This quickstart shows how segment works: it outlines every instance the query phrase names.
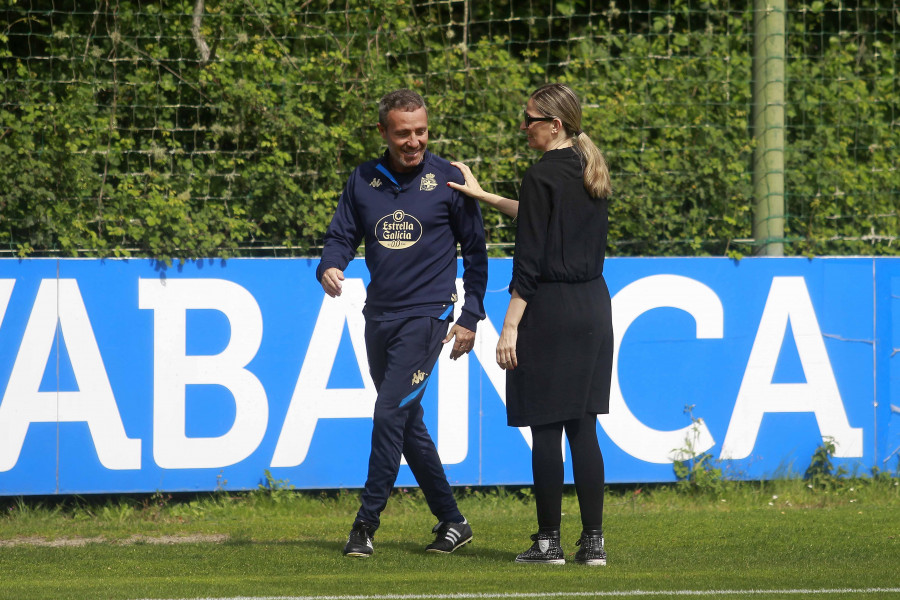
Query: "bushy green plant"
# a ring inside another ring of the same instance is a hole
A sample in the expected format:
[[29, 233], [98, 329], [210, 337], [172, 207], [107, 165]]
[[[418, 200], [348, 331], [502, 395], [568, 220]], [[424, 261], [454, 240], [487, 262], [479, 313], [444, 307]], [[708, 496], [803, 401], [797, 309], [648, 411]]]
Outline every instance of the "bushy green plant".
[[[234, 256], [263, 253], [316, 254], [344, 182], [355, 165], [378, 154], [383, 144], [374, 127], [377, 99], [392, 88], [413, 87], [423, 93], [430, 104], [433, 151], [471, 164], [487, 189], [515, 197], [525, 169], [536, 159], [517, 129], [526, 94], [545, 81], [567, 81], [580, 93], [584, 106], [584, 129], [607, 155], [612, 173], [611, 255], [742, 255], [752, 234], [751, 133], [752, 8], [719, 1], [670, 0], [662, 10], [642, 3], [534, 2], [438, 3], [415, 0], [351, 0], [341, 4], [257, 0], [206, 4], [195, 32], [192, 0], [122, 1], [83, 11], [76, 2], [6, 2], [0, 42], [0, 247], [21, 255], [151, 256], [160, 259]], [[898, 209], [897, 54], [900, 49], [894, 11], [876, 0], [823, 0], [789, 9], [786, 156], [788, 254], [897, 254]], [[493, 255], [509, 253], [514, 237], [513, 223], [495, 210], [484, 211]], [[205, 59], [197, 39], [207, 42], [209, 54]]]
[[833, 489], [841, 485], [841, 480], [847, 473], [847, 469], [842, 466], [835, 468], [832, 461], [836, 447], [833, 438], [826, 437], [821, 445], [817, 447], [812, 456], [810, 464], [804, 474], [804, 478], [812, 486], [823, 489]]
[[724, 480], [722, 468], [718, 465], [718, 461], [708, 452], [697, 452], [696, 445], [702, 423], [701, 419], [693, 415], [693, 405], [685, 406], [684, 412], [690, 416], [692, 423], [685, 438], [684, 447], [673, 451], [679, 459], [674, 461], [673, 467], [677, 480], [677, 489], [683, 492], [693, 494], [707, 494], [715, 496], [720, 494], [723, 488]]
[[289, 502], [295, 495], [295, 486], [287, 480], [275, 479], [267, 468], [264, 472], [264, 481], [259, 484], [256, 494], [272, 502], [276, 503]]

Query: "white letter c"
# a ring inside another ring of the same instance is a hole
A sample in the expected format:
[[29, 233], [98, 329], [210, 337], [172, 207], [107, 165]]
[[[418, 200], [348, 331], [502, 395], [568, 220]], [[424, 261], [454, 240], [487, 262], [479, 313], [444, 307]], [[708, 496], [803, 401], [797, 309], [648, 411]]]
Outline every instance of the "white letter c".
[[715, 445], [714, 439], [701, 419], [683, 428], [667, 431], [650, 428], [635, 417], [626, 404], [619, 384], [618, 359], [622, 341], [629, 326], [642, 314], [654, 308], [669, 307], [680, 309], [694, 317], [696, 324], [696, 337], [700, 339], [721, 338], [723, 334], [723, 310], [720, 299], [711, 288], [693, 279], [675, 275], [655, 275], [637, 280], [619, 291], [612, 300], [614, 348], [610, 396], [610, 413], [597, 418], [606, 433], [626, 453], [645, 462], [664, 464], [688, 458], [681, 450], [689, 446], [693, 455], [701, 454]]

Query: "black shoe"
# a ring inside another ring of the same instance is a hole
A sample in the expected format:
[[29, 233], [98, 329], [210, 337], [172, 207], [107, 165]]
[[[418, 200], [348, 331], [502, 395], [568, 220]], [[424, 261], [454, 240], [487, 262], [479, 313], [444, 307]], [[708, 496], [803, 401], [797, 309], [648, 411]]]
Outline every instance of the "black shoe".
[[473, 535], [472, 529], [467, 522], [460, 523], [442, 522], [436, 524], [431, 532], [436, 534], [435, 541], [426, 547], [426, 552], [439, 553], [451, 553], [460, 547], [471, 542]]
[[531, 536], [533, 544], [528, 550], [520, 554], [516, 557], [515, 561], [521, 563], [548, 564], [565, 564], [564, 553], [560, 544], [560, 536], [558, 532], [554, 534], [538, 533]]
[[356, 521], [353, 525], [346, 544], [343, 550], [343, 555], [351, 557], [370, 557], [374, 552], [373, 539], [375, 528], [369, 523], [362, 521]]
[[605, 566], [607, 563], [607, 555], [605, 551], [602, 531], [583, 531], [581, 537], [576, 543], [580, 548], [575, 554], [574, 559], [576, 563], [594, 566]]

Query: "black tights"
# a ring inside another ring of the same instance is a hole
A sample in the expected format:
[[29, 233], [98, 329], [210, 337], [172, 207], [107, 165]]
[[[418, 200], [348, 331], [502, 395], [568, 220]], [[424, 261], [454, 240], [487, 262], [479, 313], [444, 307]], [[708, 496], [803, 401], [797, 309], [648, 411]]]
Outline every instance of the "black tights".
[[535, 495], [539, 528], [543, 532], [559, 531], [561, 520], [561, 508], [564, 478], [564, 467], [561, 447], [562, 431], [565, 430], [571, 452], [574, 480], [580, 508], [583, 530], [602, 530], [603, 501], [605, 477], [603, 457], [599, 445], [596, 432], [597, 420], [596, 415], [588, 414], [580, 419], [531, 427], [533, 441], [532, 462]]

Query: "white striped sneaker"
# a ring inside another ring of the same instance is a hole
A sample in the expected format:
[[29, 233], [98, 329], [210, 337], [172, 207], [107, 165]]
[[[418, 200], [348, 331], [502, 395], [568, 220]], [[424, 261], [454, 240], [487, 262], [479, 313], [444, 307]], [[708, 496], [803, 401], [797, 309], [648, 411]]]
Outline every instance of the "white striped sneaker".
[[343, 555], [351, 557], [370, 557], [374, 552], [373, 539], [375, 528], [370, 524], [363, 521], [356, 521], [353, 525], [346, 544], [343, 550]]
[[431, 532], [436, 534], [436, 540], [425, 548], [427, 552], [438, 553], [451, 553], [461, 546], [471, 542], [473, 535], [472, 529], [466, 521], [460, 523], [442, 522], [436, 524]]

